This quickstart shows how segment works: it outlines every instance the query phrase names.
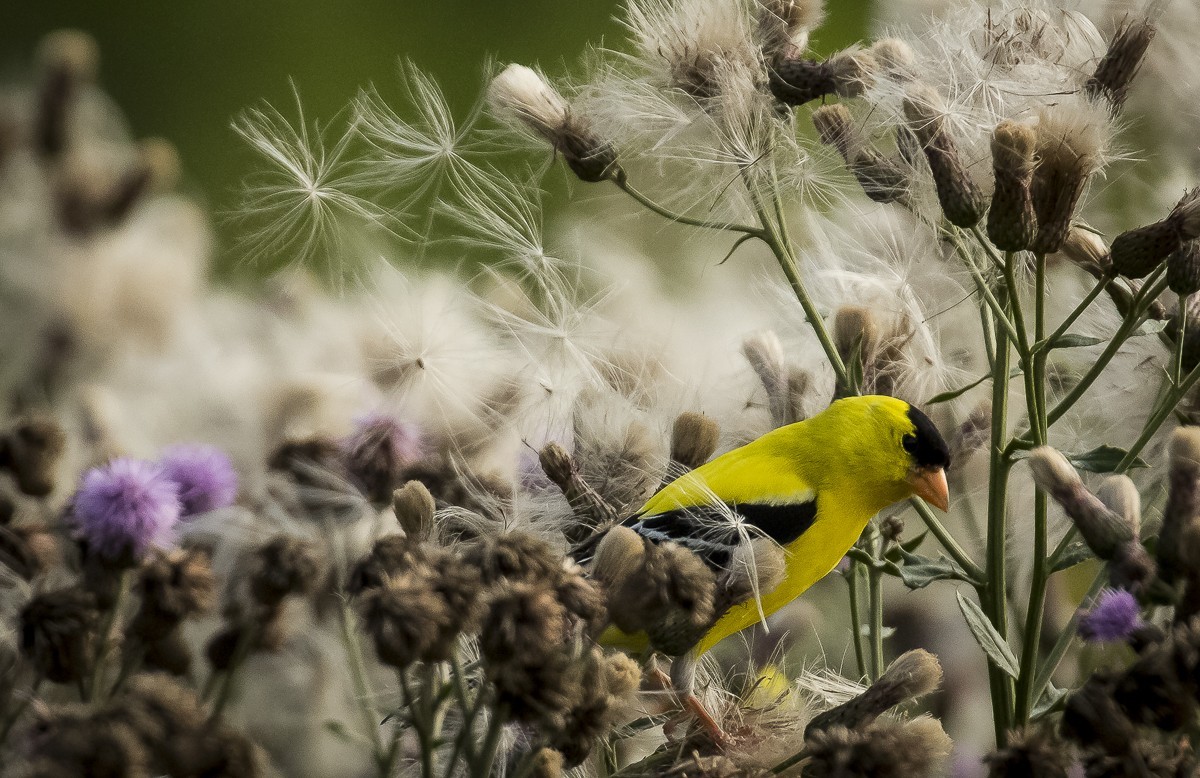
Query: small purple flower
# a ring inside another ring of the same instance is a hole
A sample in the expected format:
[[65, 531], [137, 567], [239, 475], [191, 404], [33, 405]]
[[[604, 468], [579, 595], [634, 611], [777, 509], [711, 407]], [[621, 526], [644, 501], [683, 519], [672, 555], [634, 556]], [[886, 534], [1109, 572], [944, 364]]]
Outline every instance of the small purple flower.
[[372, 412], [358, 416], [354, 421], [355, 430], [346, 444], [347, 451], [359, 451], [369, 449], [375, 450], [385, 446], [389, 457], [402, 462], [410, 463], [420, 458], [425, 451], [420, 428], [417, 424], [400, 420], [388, 414], [380, 412]]
[[73, 518], [80, 533], [87, 542], [90, 550], [102, 557], [115, 560], [130, 552], [140, 558], [151, 546], [164, 546], [170, 543], [173, 529], [180, 517], [181, 506], [176, 483], [169, 479], [158, 465], [140, 460], [119, 457], [104, 466], [93, 468], [85, 473], [75, 496]]
[[167, 448], [162, 454], [159, 462], [166, 477], [177, 484], [182, 509], [181, 518], [185, 519], [232, 504], [238, 494], [238, 477], [227, 455], [216, 447], [202, 444], [180, 444]]
[[1105, 589], [1098, 596], [1091, 609], [1082, 614], [1079, 623], [1079, 633], [1083, 639], [1092, 642], [1107, 642], [1125, 639], [1141, 625], [1140, 610], [1136, 599], [1130, 592], [1120, 589]]

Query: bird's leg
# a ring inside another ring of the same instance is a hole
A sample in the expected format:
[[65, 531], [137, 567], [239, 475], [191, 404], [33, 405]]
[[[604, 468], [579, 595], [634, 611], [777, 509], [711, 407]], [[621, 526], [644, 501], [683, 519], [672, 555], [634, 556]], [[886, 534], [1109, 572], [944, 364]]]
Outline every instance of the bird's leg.
[[731, 740], [694, 692], [697, 658], [689, 652], [674, 659], [670, 671], [670, 685], [679, 697], [683, 709], [695, 716], [702, 728], [717, 747], [723, 749], [730, 745]]

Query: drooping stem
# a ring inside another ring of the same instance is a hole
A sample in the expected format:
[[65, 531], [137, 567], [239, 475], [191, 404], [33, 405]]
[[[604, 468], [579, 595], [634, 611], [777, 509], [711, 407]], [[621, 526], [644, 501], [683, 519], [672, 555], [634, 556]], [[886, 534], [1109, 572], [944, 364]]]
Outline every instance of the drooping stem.
[[658, 203], [635, 188], [623, 178], [613, 180], [615, 185], [643, 206], [662, 217], [679, 224], [707, 229], [731, 231], [762, 238], [763, 229], [729, 222], [714, 221], [692, 217], [675, 212]]

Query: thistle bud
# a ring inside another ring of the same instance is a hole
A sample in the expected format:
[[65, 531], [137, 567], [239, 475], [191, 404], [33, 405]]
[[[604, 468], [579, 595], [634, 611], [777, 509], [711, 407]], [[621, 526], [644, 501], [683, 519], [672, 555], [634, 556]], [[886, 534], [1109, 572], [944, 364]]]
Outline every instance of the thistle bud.
[[786, 363], [782, 345], [775, 331], [765, 330], [749, 336], [742, 342], [742, 352], [762, 384], [766, 392], [772, 421], [775, 427], [782, 426], [786, 421], [788, 404]]
[[758, 4], [758, 35], [764, 58], [768, 61], [798, 55], [806, 48], [810, 30], [819, 27], [824, 17], [824, 5], [822, 0], [761, 0]]
[[865, 51], [847, 51], [835, 55], [822, 62], [799, 57], [782, 58], [775, 62], [769, 75], [769, 86], [773, 95], [782, 103], [792, 106], [802, 105], [813, 100], [833, 95], [844, 97], [855, 97], [861, 95], [872, 79], [873, 73], [878, 67], [873, 57]]
[[1047, 445], [1033, 450], [1028, 460], [1036, 484], [1056, 501], [1076, 525], [1091, 550], [1102, 559], [1111, 560], [1120, 547], [1134, 540], [1133, 528], [1119, 516], [1110, 511], [1102, 502], [1089, 492], [1075, 470], [1061, 453]]
[[936, 690], [942, 681], [942, 670], [936, 656], [922, 649], [915, 649], [907, 652], [893, 661], [879, 678], [860, 695], [814, 717], [807, 726], [805, 733], [806, 740], [817, 732], [839, 726], [856, 729], [870, 725], [883, 713], [902, 703], [920, 698]]
[[1143, 278], [1154, 270], [1169, 256], [1182, 248], [1183, 242], [1176, 224], [1168, 219], [1121, 233], [1113, 240], [1111, 248], [1111, 257], [1115, 271], [1128, 278]]
[[406, 536], [416, 541], [426, 541], [433, 535], [436, 506], [434, 499], [428, 488], [422, 482], [413, 480], [393, 492], [392, 499], [393, 511], [401, 528]]
[[678, 465], [679, 474], [699, 467], [710, 459], [718, 446], [720, 430], [719, 424], [712, 418], [700, 413], [686, 412], [679, 415], [673, 423], [671, 445], [671, 461]]
[[1166, 279], [1171, 290], [1183, 298], [1200, 290], [1200, 240], [1189, 240], [1167, 258], [1167, 266]]
[[1030, 189], [1033, 175], [1036, 134], [1030, 127], [1006, 120], [994, 129], [991, 142], [995, 187], [988, 215], [987, 230], [988, 237], [996, 247], [1004, 251], [1022, 251], [1031, 243], [1036, 233], [1036, 215], [1033, 208]]
[[1105, 478], [1097, 489], [1096, 496], [1110, 511], [1122, 519], [1130, 528], [1132, 533], [1135, 537], [1139, 534], [1141, 517], [1140, 510], [1140, 496], [1136, 486], [1128, 476], [1122, 475], [1115, 475]]
[[1046, 112], [1040, 117], [1037, 129], [1037, 161], [1031, 186], [1031, 195], [1036, 216], [1037, 234], [1028, 249], [1036, 253], [1048, 254], [1060, 250], [1071, 229], [1071, 223], [1079, 200], [1091, 175], [1097, 167], [1101, 142], [1098, 126], [1087, 119]]
[[843, 776], [875, 776], [879, 778], [895, 778], [942, 774], [952, 746], [950, 739], [937, 720], [925, 716], [906, 722], [882, 718], [859, 730], [836, 726], [815, 732], [805, 740], [809, 757], [804, 766], [804, 775], [816, 778], [833, 778]]
[[609, 143], [594, 133], [586, 121], [573, 113], [565, 99], [534, 70], [518, 64], [511, 64], [491, 81], [488, 91], [488, 100], [497, 114], [517, 123], [549, 143], [579, 178], [587, 183], [623, 178], [624, 174], [617, 161], [615, 150]]
[[1169, 441], [1169, 492], [1157, 545], [1158, 576], [1168, 584], [1185, 577], [1200, 561], [1184, 555], [1185, 539], [1191, 527], [1200, 519], [1200, 428], [1186, 427], [1175, 430]]
[[248, 576], [249, 593], [255, 601], [269, 609], [276, 608], [287, 595], [305, 595], [314, 591], [320, 584], [325, 565], [314, 543], [295, 538], [280, 536], [255, 550], [251, 555]]
[[974, 226], [981, 218], [984, 206], [983, 195], [966, 169], [956, 143], [945, 126], [941, 99], [935, 90], [918, 85], [911, 88], [904, 101], [904, 110], [910, 127], [922, 146], [932, 173], [940, 204], [947, 221], [957, 226], [967, 228]]
[[984, 761], [989, 765], [989, 778], [1066, 778], [1075, 760], [1074, 749], [1067, 743], [1056, 737], [1049, 727], [1032, 725], [1009, 733], [1006, 745], [985, 757]]
[[29, 601], [20, 614], [19, 631], [19, 647], [21, 654], [30, 660], [38, 674], [55, 683], [66, 683], [84, 678], [92, 665], [99, 613], [94, 596], [83, 588], [76, 586], [39, 594]]
[[1105, 54], [1084, 87], [1085, 94], [1093, 100], [1101, 98], [1106, 99], [1114, 115], [1120, 111], [1128, 95], [1128, 90], [1157, 31], [1147, 17], [1125, 22], [1115, 33]]
[[911, 47], [904, 40], [897, 38], [887, 38], [875, 41], [868, 50], [880, 66], [880, 71], [889, 78], [899, 82], [906, 82], [914, 79], [915, 55]]

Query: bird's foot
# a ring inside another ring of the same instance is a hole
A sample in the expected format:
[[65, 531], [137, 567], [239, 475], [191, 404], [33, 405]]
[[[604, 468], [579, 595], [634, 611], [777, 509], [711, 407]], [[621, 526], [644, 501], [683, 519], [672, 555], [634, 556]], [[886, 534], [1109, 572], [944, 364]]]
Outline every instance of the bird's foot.
[[695, 694], [688, 694], [683, 697], [683, 707], [696, 718], [701, 728], [717, 748], [724, 750], [731, 744], [731, 739]]

